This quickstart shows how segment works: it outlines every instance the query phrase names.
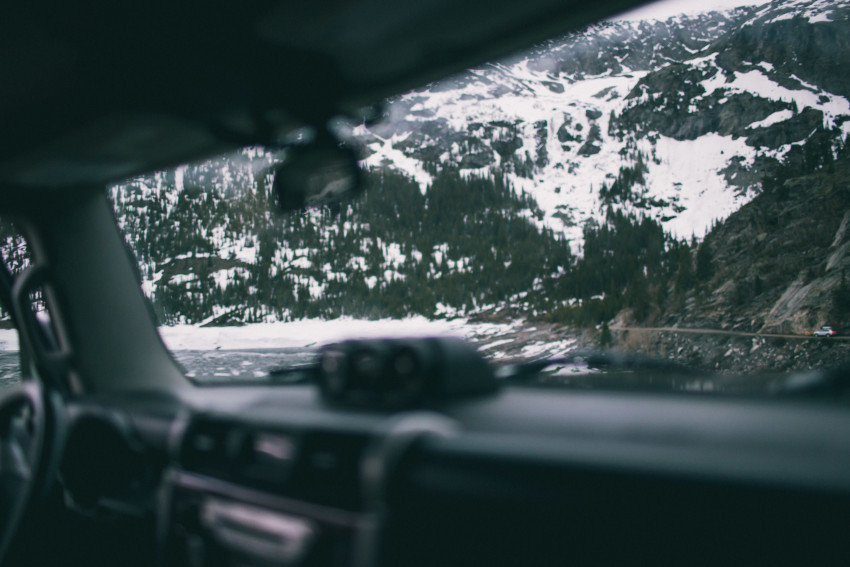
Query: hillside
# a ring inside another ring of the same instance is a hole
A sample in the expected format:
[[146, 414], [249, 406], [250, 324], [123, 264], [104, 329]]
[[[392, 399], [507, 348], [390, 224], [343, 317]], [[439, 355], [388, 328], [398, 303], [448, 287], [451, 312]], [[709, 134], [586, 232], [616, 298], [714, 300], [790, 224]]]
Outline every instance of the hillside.
[[[146, 287], [163, 322], [222, 324], [347, 315], [369, 317], [481, 315], [543, 317], [568, 324], [593, 325], [630, 306], [633, 318], [678, 317], [671, 311], [704, 275], [695, 241], [789, 171], [839, 148], [850, 129], [850, 103], [842, 79], [848, 58], [848, 2], [799, 1], [655, 22], [608, 22], [539, 46], [511, 60], [486, 66], [391, 100], [383, 122], [351, 132], [363, 146], [372, 189], [365, 200], [333, 214], [314, 212], [287, 219], [268, 212], [269, 165], [280, 156], [257, 150], [131, 181], [113, 189], [120, 219], [141, 262]], [[770, 290], [779, 289], [780, 280], [770, 275]], [[747, 274], [761, 263], [748, 257]], [[765, 306], [753, 304], [751, 320]], [[685, 310], [695, 318], [713, 313]], [[744, 230], [733, 223], [727, 231]]]
[[398, 168], [427, 184], [429, 167], [451, 165], [467, 171], [500, 171], [542, 206], [545, 225], [564, 233], [580, 252], [583, 226], [588, 219], [603, 222], [608, 205], [649, 216], [661, 223], [666, 232], [679, 237], [703, 236], [715, 221], [724, 219], [758, 193], [763, 175], [770, 172], [794, 146], [805, 142], [813, 131], [821, 128], [837, 140], [850, 133], [847, 83], [850, 28], [848, 2], [775, 1], [757, 10], [751, 8], [650, 22], [606, 22], [570, 36], [547, 43], [510, 61], [489, 65], [392, 100], [385, 123], [356, 130], [371, 152], [367, 164]]
[[[618, 348], [675, 360], [707, 371], [736, 374], [744, 373], [798, 371], [846, 364], [850, 351], [850, 290], [850, 148], [843, 144], [832, 158], [832, 154], [811, 154], [796, 165], [782, 167], [765, 184], [765, 190], [722, 223], [715, 226], [700, 244], [688, 251], [689, 261], [681, 264], [675, 281], [682, 281], [682, 267], [690, 266], [690, 286], [659, 286], [654, 304], [638, 311], [633, 305], [619, 312], [611, 323], [611, 342]], [[823, 325], [831, 325], [842, 339], [804, 340], [773, 337], [769, 335], [807, 336]], [[731, 379], [714, 383], [712, 388], [747, 393], [752, 384]], [[583, 337], [586, 345], [598, 344], [601, 334], [597, 332]], [[711, 334], [693, 333], [694, 328], [712, 330]], [[670, 329], [661, 332], [641, 330], [645, 327]], [[678, 327], [689, 332], [671, 332]], [[751, 333], [743, 337], [735, 332]]]
[[[538, 227], [528, 217], [539, 213], [534, 201], [514, 191], [501, 177], [463, 177], [449, 169], [437, 174], [425, 195], [414, 181], [398, 173], [374, 171], [366, 175], [370, 187], [364, 199], [333, 211], [325, 210], [285, 216], [269, 212], [270, 197], [267, 183], [252, 183], [248, 190], [231, 194], [226, 189], [198, 191], [192, 188], [210, 174], [205, 166], [183, 168], [179, 175], [184, 188], [169, 199], [155, 184], [170, 181], [156, 176], [114, 189], [113, 196], [124, 231], [141, 264], [143, 279], [162, 323], [238, 324], [247, 322], [284, 321], [309, 317], [400, 317], [413, 314], [444, 316], [493, 308], [496, 304], [532, 307], [528, 291], [553, 283], [574, 262], [566, 239]], [[260, 152], [250, 159], [264, 161], [268, 156]]]
[[659, 320], [667, 324], [720, 328], [769, 333], [808, 334], [822, 325], [830, 325], [846, 332], [850, 331], [850, 188], [850, 147], [840, 151], [837, 159], [793, 173], [776, 183], [711, 231], [699, 246], [710, 265], [691, 292], [679, 302], [669, 306]]

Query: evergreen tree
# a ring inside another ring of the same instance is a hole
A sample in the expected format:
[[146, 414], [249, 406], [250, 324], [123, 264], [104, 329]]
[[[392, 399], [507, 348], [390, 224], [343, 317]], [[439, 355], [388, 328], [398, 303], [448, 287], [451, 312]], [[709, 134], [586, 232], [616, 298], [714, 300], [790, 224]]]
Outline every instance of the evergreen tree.
[[599, 338], [599, 343], [601, 347], [605, 348], [610, 347], [613, 343], [613, 337], [607, 322], [603, 322]]
[[833, 293], [833, 304], [836, 311], [836, 315], [845, 320], [850, 314], [850, 287], [847, 280], [846, 275], [844, 270], [842, 270], [840, 283]]
[[708, 243], [704, 241], [697, 249], [696, 258], [696, 277], [698, 282], [703, 283], [710, 279], [714, 272], [712, 254]]

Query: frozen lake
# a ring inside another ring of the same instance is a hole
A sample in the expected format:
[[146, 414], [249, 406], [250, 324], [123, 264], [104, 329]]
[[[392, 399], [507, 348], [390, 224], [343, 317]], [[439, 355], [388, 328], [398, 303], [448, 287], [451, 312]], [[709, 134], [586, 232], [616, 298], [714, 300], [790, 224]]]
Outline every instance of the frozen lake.
[[[239, 350], [186, 350], [173, 352], [175, 359], [186, 370], [187, 376], [200, 382], [205, 381], [253, 380], [267, 373], [268, 369], [284, 366], [304, 364], [312, 360], [314, 349], [296, 348], [281, 349]], [[21, 376], [17, 351], [0, 352], [0, 388], [20, 381]]]
[[[520, 320], [508, 323], [472, 322], [461, 319], [432, 321], [419, 316], [407, 319], [367, 321], [350, 319], [316, 320], [248, 325], [240, 327], [225, 327], [205, 328], [187, 325], [159, 328], [162, 339], [189, 376], [198, 381], [254, 380], [266, 374], [269, 369], [307, 363], [311, 361], [317, 347], [323, 344], [354, 338], [453, 336], [465, 338], [476, 344], [485, 356], [494, 361], [535, 358], [565, 354], [576, 342], [571, 336], [555, 333], [551, 326], [528, 324]], [[13, 330], [0, 330], [0, 387], [20, 380], [17, 333]]]

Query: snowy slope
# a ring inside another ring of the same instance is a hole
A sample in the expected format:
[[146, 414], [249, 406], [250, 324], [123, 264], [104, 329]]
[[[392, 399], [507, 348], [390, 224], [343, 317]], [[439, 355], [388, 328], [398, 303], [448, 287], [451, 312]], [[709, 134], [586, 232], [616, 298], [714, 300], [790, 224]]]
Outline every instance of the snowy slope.
[[[738, 61], [729, 69], [729, 46], [739, 35], [793, 21], [796, 33], [807, 33], [810, 26], [827, 26], [847, 19], [848, 2], [802, 1], [774, 2], [759, 9], [740, 9], [730, 13], [675, 18], [664, 22], [609, 22], [563, 40], [551, 42], [508, 62], [491, 64], [395, 99], [384, 124], [356, 131], [369, 147], [368, 166], [393, 166], [410, 174], [425, 188], [430, 180], [425, 163], [455, 164], [467, 171], [506, 171], [516, 188], [533, 196], [546, 213], [545, 225], [564, 232], [579, 250], [582, 226], [589, 219], [601, 221], [608, 203], [598, 193], [603, 184], [610, 186], [623, 167], [633, 167], [640, 159], [648, 168], [644, 183], [638, 183], [629, 199], [614, 205], [629, 210], [638, 209], [662, 221], [666, 230], [679, 237], [702, 236], [714, 222], [728, 216], [757, 193], [763, 167], [782, 159], [793, 145], [803, 143], [811, 130], [777, 145], [754, 143], [753, 135], [792, 127], [797, 116], [808, 109], [821, 114], [824, 129], [838, 128], [842, 136], [850, 132], [850, 105], [845, 93], [837, 93], [779, 68], [779, 61]], [[680, 130], [652, 122], [668, 117]], [[694, 126], [698, 135], [681, 131], [682, 124]], [[713, 116], [714, 124], [699, 125], [704, 116]], [[756, 101], [741, 107], [743, 97]]]
[[[339, 217], [315, 211], [280, 219], [269, 210], [270, 168], [281, 156], [251, 147], [224, 157], [130, 180], [112, 189], [119, 220], [140, 261], [142, 283], [160, 320], [172, 324], [270, 323], [317, 317], [450, 317], [506, 309], [525, 314], [570, 305], [582, 295], [601, 300], [614, 289], [581, 287], [575, 268], [584, 244], [584, 228], [608, 224], [610, 209], [651, 217], [676, 238], [701, 237], [715, 222], [728, 217], [761, 190], [762, 182], [789, 161], [821, 156], [850, 132], [850, 29], [850, 1], [798, 0], [665, 20], [606, 22], [543, 44], [507, 61], [493, 63], [394, 98], [382, 122], [353, 129], [362, 146], [369, 179], [387, 182]], [[491, 201], [475, 201], [477, 191]]]

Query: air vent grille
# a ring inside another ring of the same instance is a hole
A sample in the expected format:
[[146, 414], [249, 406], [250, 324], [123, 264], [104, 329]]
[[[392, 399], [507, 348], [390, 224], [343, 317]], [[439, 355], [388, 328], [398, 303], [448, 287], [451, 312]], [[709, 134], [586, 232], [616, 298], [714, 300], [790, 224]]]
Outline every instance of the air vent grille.
[[233, 482], [241, 486], [312, 503], [350, 510], [361, 509], [361, 460], [370, 438], [366, 433], [311, 430], [296, 430], [279, 427], [246, 425], [230, 420], [198, 416], [187, 427], [181, 447], [179, 462], [183, 470]]
[[230, 479], [234, 477], [236, 473], [233, 460], [234, 452], [239, 450], [240, 437], [238, 429], [234, 424], [224, 421], [203, 417], [199, 417], [192, 420], [185, 432], [181, 446], [179, 461], [184, 470], [206, 474], [217, 477]]

